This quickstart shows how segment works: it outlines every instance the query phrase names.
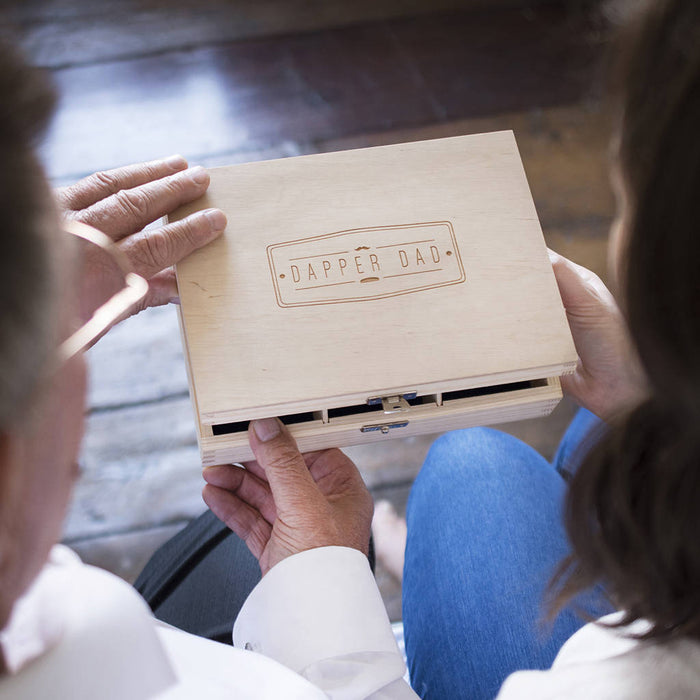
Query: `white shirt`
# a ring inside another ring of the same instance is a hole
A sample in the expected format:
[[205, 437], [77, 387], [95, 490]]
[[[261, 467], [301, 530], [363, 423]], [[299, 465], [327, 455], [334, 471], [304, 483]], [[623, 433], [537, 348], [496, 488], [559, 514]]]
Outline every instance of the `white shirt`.
[[205, 698], [320, 700], [354, 698], [417, 698], [402, 678], [406, 669], [365, 555], [343, 546], [310, 550], [281, 561], [258, 584], [239, 613], [234, 632], [236, 648], [197, 637], [158, 622], [135, 590], [122, 580], [98, 568], [84, 565], [68, 548], [57, 546], [42, 573], [14, 608], [10, 622], [0, 635], [6, 662], [12, 673], [0, 678], [0, 698], [19, 700], [49, 697], [56, 700], [120, 700]]
[[[649, 628], [647, 623], [640, 621], [623, 630], [615, 630], [595, 624], [585, 625], [563, 645], [549, 671], [523, 671], [512, 674], [503, 685], [497, 700], [523, 700], [527, 699], [548, 700], [684, 700], [700, 698], [700, 643], [688, 640], [659, 643], [641, 641], [631, 638], [628, 634], [641, 634]], [[601, 622], [612, 622], [619, 618], [620, 612], [602, 618]]]
[[[234, 627], [235, 648], [190, 635], [155, 620], [144, 602], [129, 585], [109, 573], [83, 564], [64, 547], [56, 547], [42, 574], [15, 607], [12, 618], [0, 638], [11, 673], [0, 679], [0, 698], [26, 699], [44, 697], [75, 700], [145, 699], [180, 700], [185, 698], [220, 699], [398, 700], [417, 697], [402, 679], [405, 668], [366, 558], [355, 550], [338, 547], [319, 548], [290, 557], [274, 567], [250, 594]], [[531, 700], [535, 698], [603, 698], [668, 699], [698, 697], [700, 686], [700, 644], [684, 641], [665, 646], [641, 643], [589, 624], [568, 641], [549, 672], [516, 672], [506, 682], [498, 700]]]

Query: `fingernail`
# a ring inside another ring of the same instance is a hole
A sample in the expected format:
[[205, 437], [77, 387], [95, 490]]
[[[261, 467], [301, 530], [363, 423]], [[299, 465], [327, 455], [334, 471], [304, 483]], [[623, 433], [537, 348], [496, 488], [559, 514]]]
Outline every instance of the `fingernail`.
[[170, 168], [179, 170], [187, 166], [187, 163], [183, 156], [179, 154], [174, 154], [165, 159], [165, 162]]
[[227, 222], [226, 216], [224, 214], [221, 210], [212, 208], [213, 209], [208, 209], [203, 212], [207, 219], [213, 232], [221, 232], [225, 229]]
[[253, 428], [258, 438], [261, 442], [266, 442], [276, 437], [280, 432], [280, 422], [275, 418], [269, 418], [265, 419], [253, 421]]
[[199, 166], [196, 166], [188, 170], [190, 176], [192, 180], [198, 184], [206, 184], [209, 180], [209, 175], [203, 167]]

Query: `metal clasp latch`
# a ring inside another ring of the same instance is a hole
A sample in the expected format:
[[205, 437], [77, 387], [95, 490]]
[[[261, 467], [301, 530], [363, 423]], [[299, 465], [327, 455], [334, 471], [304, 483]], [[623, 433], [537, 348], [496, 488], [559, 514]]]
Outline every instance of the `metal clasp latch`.
[[370, 425], [366, 425], [361, 428], [361, 432], [365, 433], [368, 432], [381, 431], [382, 434], [386, 434], [390, 431], [388, 430], [405, 427], [410, 423], [407, 421], [399, 421], [395, 422], [383, 424]]
[[368, 405], [377, 405], [381, 403], [384, 414], [393, 414], [410, 410], [409, 400], [416, 398], [417, 392], [408, 392], [403, 394], [384, 397], [370, 397], [367, 402]]

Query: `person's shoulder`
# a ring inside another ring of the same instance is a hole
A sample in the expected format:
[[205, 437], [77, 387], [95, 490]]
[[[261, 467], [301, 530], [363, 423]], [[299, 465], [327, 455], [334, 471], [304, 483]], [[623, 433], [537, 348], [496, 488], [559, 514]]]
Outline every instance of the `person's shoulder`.
[[[37, 591], [43, 599], [54, 601], [54, 614], [60, 614], [65, 624], [64, 642], [72, 637], [80, 638], [120, 634], [130, 635], [135, 628], [152, 629], [153, 621], [151, 610], [134, 588], [121, 578], [103, 569], [82, 563], [73, 551], [61, 545], [53, 548], [48, 562], [37, 581]], [[151, 635], [156, 638], [155, 631]]]
[[[32, 663], [18, 663], [17, 673], [4, 678], [0, 688], [0, 697], [105, 697], [104, 688], [111, 688], [122, 693], [110, 697], [144, 697], [144, 690], [153, 694], [173, 684], [175, 676], [154, 627], [152, 615], [145, 602], [129, 584], [104, 570], [81, 563], [78, 557], [65, 548], [57, 547], [52, 550], [49, 560], [21, 603], [14, 640], [19, 640], [26, 646], [28, 638], [36, 652], [26, 659]], [[52, 629], [51, 639], [42, 639], [44, 629]]]
[[[594, 623], [584, 626], [563, 647], [549, 671], [522, 671], [512, 674], [502, 688], [497, 700], [544, 699], [565, 698], [573, 700], [594, 697], [598, 700], [623, 700], [627, 699], [642, 700], [663, 697], [669, 700], [695, 698], [700, 698], [700, 643], [690, 640], [675, 640], [668, 642], [658, 642], [635, 639], [629, 635], [644, 632], [645, 622], [639, 622], [633, 628], [613, 629]], [[602, 622], [613, 622], [615, 617], [607, 617]]]

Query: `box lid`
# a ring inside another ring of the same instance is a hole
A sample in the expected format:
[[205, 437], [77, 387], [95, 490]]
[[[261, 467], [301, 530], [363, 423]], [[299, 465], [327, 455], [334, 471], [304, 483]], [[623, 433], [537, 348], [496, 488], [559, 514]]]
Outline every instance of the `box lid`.
[[576, 354], [515, 140], [510, 131], [307, 156], [210, 169], [211, 183], [206, 196], [176, 212], [172, 220], [212, 205], [225, 211], [229, 223], [222, 237], [177, 265], [183, 332], [191, 383], [201, 423], [208, 424], [362, 403], [372, 396], [416, 391], [425, 393], [557, 375], [574, 367]]

